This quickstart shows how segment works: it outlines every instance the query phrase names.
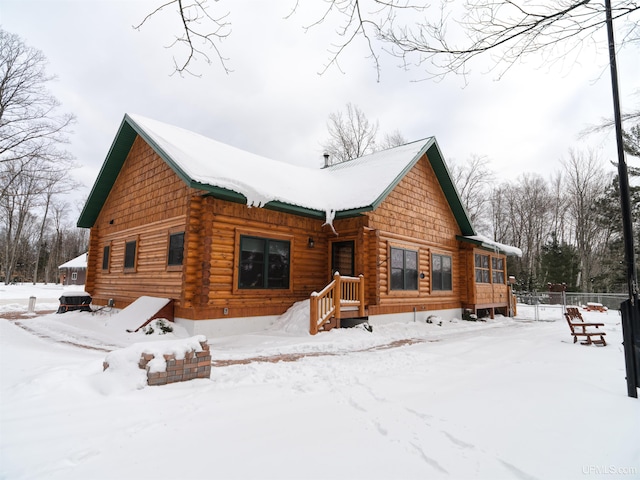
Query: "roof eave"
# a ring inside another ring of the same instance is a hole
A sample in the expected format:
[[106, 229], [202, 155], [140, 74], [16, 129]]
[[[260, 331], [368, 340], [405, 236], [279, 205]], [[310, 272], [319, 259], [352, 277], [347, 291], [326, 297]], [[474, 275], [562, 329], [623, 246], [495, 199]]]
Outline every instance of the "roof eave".
[[456, 236], [456, 239], [463, 242], [470, 243], [479, 247], [489, 250], [493, 251], [497, 251], [507, 256], [519, 256], [512, 251], [500, 247], [498, 244], [494, 243], [489, 244], [480, 240], [471, 238], [464, 236]]
[[[270, 201], [260, 207], [270, 210], [318, 219], [326, 219], [326, 211], [299, 206], [279, 201]], [[246, 204], [247, 200], [245, 196], [239, 193], [226, 189], [196, 182], [190, 182], [191, 187], [205, 191], [209, 195], [215, 198], [236, 203]], [[357, 216], [365, 212], [373, 210], [372, 206], [365, 207], [346, 210], [336, 212], [334, 219], [350, 218]]]

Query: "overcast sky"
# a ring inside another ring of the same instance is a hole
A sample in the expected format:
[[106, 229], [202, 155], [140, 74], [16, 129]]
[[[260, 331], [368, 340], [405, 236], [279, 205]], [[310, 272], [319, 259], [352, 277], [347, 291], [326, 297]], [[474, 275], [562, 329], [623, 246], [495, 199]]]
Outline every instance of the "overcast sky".
[[[611, 88], [606, 51], [584, 50], [577, 64], [548, 68], [540, 65], [534, 57], [516, 66], [498, 82], [478, 64], [466, 87], [460, 77], [450, 76], [439, 82], [420, 80], [426, 76], [419, 68], [408, 71], [397, 68], [397, 60], [384, 58], [379, 82], [363, 41], [354, 42], [341, 58], [342, 71], [335, 68], [318, 75], [329, 57], [328, 48], [336, 39], [331, 26], [324, 24], [305, 33], [303, 27], [318, 17], [308, 3], [296, 15], [284, 20], [295, 0], [229, 2], [232, 33], [221, 47], [233, 72], [227, 75], [216, 61], [210, 66], [199, 60], [193, 67], [200, 77], [173, 75], [173, 56], [180, 57], [181, 50], [165, 48], [179, 31], [176, 15], [169, 11], [153, 18], [139, 31], [132, 28], [163, 1], [69, 0], [0, 0], [0, 23], [5, 30], [19, 35], [27, 45], [40, 49], [49, 61], [47, 71], [58, 79], [49, 86], [66, 111], [77, 115], [69, 149], [82, 167], [75, 173], [90, 190], [125, 113], [135, 113], [186, 128], [226, 143], [266, 157], [302, 165], [321, 166], [322, 144], [326, 139], [328, 114], [344, 109], [348, 101], [360, 107], [371, 121], [379, 121], [381, 133], [399, 130], [408, 141], [435, 136], [447, 160], [461, 162], [473, 154], [487, 156], [501, 179], [514, 180], [523, 172], [539, 173], [545, 177], [561, 169], [560, 162], [570, 148], [597, 148], [605, 165], [616, 156], [613, 134], [579, 138], [581, 130], [612, 116]], [[623, 111], [640, 108], [640, 51], [626, 48], [618, 58]], [[225, 1], [209, 3], [224, 10]]]

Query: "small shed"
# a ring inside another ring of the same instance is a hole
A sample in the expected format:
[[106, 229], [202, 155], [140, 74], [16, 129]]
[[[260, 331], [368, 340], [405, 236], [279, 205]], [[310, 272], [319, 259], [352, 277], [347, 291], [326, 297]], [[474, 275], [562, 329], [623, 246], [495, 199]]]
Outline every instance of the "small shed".
[[63, 264], [58, 267], [60, 283], [65, 286], [74, 285], [85, 285], [87, 266], [87, 253], [83, 253], [77, 257]]

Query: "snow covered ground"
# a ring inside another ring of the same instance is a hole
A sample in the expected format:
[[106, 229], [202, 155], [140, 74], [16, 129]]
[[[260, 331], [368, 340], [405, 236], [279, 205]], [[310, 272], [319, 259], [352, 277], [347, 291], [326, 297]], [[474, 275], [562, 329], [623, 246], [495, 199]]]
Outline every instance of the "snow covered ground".
[[144, 389], [119, 371], [101, 370], [107, 352], [138, 342], [186, 337], [179, 328], [164, 336], [122, 332], [111, 314], [72, 313], [34, 316], [26, 314], [29, 296], [37, 296], [36, 311], [56, 310], [62, 286], [0, 286], [0, 315], [12, 313], [18, 320], [0, 320], [0, 479], [202, 479], [206, 478], [341, 479], [483, 478], [500, 479], [640, 478], [640, 400], [627, 398], [619, 312], [583, 313], [586, 319], [605, 322], [607, 347], [574, 345], [558, 308], [519, 307], [519, 317], [477, 322], [411, 323], [375, 327], [372, 333], [360, 328], [337, 330], [311, 337], [301, 322], [304, 305], [296, 307], [266, 332], [209, 339], [214, 366], [210, 378]]

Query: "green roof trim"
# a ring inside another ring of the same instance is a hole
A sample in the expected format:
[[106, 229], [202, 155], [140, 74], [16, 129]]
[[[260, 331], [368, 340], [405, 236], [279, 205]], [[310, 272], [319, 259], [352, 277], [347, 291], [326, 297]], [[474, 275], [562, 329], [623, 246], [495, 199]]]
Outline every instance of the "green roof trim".
[[434, 171], [450, 207], [463, 235], [475, 235], [475, 231], [472, 225], [466, 210], [461, 200], [450, 173], [442, 156], [440, 149], [435, 138], [427, 151], [427, 156]]
[[[217, 198], [238, 203], [246, 203], [246, 197], [235, 191], [198, 182], [189, 177], [174, 161], [130, 116], [125, 114], [111, 147], [77, 223], [78, 227], [89, 228], [93, 226], [138, 135], [148, 143], [153, 149], [188, 186], [204, 191]], [[358, 216], [365, 212], [375, 210], [422, 157], [425, 153], [435, 173], [458, 225], [463, 235], [474, 235], [475, 233], [444, 161], [436, 140], [432, 136], [423, 147], [371, 205], [358, 208], [335, 212], [336, 219]], [[322, 219], [326, 219], [326, 212], [272, 200], [262, 207], [301, 216]]]
[[[313, 218], [321, 219], [325, 219], [325, 212], [323, 211], [306, 208], [277, 201], [271, 201], [261, 207], [267, 209]], [[246, 204], [247, 200], [244, 195], [225, 189], [208, 185], [199, 184], [195, 182], [189, 186], [202, 190], [207, 191], [209, 195], [215, 198], [237, 203]]]
[[137, 133], [127, 121], [126, 115], [122, 122], [92, 189], [80, 215], [77, 224], [78, 227], [89, 228], [93, 226], [113, 186], [137, 135]]

